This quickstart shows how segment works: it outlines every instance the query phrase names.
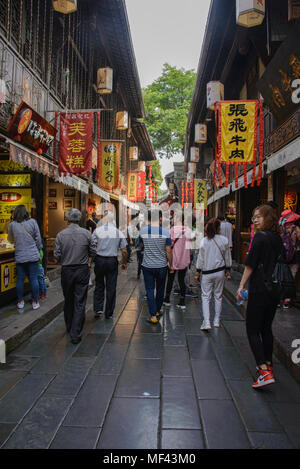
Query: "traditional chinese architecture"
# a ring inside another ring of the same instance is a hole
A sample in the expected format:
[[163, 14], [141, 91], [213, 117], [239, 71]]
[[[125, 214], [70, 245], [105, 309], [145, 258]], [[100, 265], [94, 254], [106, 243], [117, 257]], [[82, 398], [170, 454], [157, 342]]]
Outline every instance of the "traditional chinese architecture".
[[[15, 279], [14, 249], [7, 241], [5, 232], [14, 206], [23, 203], [38, 221], [45, 243], [45, 261], [49, 267], [54, 266], [53, 247], [56, 234], [66, 226], [65, 212], [72, 207], [79, 208], [83, 214], [82, 224], [85, 225], [87, 213], [97, 211], [102, 203], [110, 204], [118, 210], [120, 203], [127, 211], [130, 204], [127, 200], [127, 171], [137, 171], [139, 161], [154, 160], [155, 156], [145, 125], [139, 120], [145, 116], [142, 95], [124, 0], [113, 2], [106, 0], [77, 0], [71, 13], [65, 9], [66, 2], [30, 0], [1, 1], [0, 6], [0, 236], [1, 242], [0, 261], [8, 265], [10, 278], [2, 286], [2, 293], [12, 293]], [[130, 149], [134, 145], [137, 149], [137, 161], [130, 161]], [[104, 212], [99, 209], [99, 216]]]
[[[185, 155], [185, 170], [191, 160], [191, 147], [199, 147], [196, 177], [206, 179], [209, 187], [208, 212], [212, 217], [224, 213], [234, 226], [234, 257], [237, 262], [243, 263], [249, 245], [252, 210], [259, 204], [272, 200], [277, 201], [279, 212], [290, 203], [299, 213], [298, 196], [300, 189], [300, 47], [300, 29], [299, 8], [295, 9], [295, 3], [287, 0], [275, 0], [263, 2], [261, 6], [265, 5], [264, 20], [257, 26], [237, 25], [236, 0], [212, 0], [197, 72], [197, 76], [188, 120]], [[252, 101], [262, 110], [251, 123], [254, 127], [254, 146], [251, 151], [252, 159], [254, 150], [254, 164], [246, 166], [245, 144], [248, 139], [245, 129], [249, 130], [250, 122], [245, 122], [249, 115], [229, 116], [230, 110], [225, 107], [232, 105], [231, 111], [239, 104], [247, 108]], [[207, 125], [207, 143], [198, 143], [195, 134], [198, 123]], [[220, 95], [213, 100], [213, 93], [217, 91]]]

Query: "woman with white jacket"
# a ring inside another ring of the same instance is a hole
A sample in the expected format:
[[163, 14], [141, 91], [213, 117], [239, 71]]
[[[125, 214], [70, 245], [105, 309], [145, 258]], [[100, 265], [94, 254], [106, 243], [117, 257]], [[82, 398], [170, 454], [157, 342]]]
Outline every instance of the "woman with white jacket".
[[232, 260], [228, 239], [220, 234], [220, 221], [215, 218], [211, 218], [206, 226], [206, 235], [201, 241], [196, 265], [197, 271], [195, 278], [197, 282], [202, 271], [202, 279], [201, 283], [202, 293], [202, 307], [204, 320], [200, 329], [207, 331], [211, 329], [210, 320], [210, 301], [213, 293], [215, 302], [215, 309], [214, 326], [219, 328], [222, 305], [222, 299], [225, 277], [229, 280], [231, 278], [230, 271]]

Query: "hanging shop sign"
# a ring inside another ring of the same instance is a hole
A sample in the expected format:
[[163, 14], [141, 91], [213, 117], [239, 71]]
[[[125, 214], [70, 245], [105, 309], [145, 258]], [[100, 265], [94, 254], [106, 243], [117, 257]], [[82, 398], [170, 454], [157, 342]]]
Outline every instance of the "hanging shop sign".
[[224, 100], [224, 85], [219, 81], [212, 81], [208, 83], [207, 84], [207, 108], [213, 110], [214, 110], [214, 106], [215, 102]]
[[146, 173], [142, 171], [138, 171], [140, 172], [137, 172], [137, 196], [136, 201], [139, 202], [143, 202], [145, 198], [146, 179]]
[[2, 293], [16, 287], [17, 275], [16, 267], [16, 263], [14, 262], [6, 262], [1, 264], [1, 285], [0, 283], [1, 289], [1, 293]]
[[70, 112], [72, 113], [60, 113], [60, 149], [59, 164], [58, 166], [60, 175], [69, 173], [70, 175], [77, 174], [75, 175], [89, 176], [91, 169], [92, 161], [93, 139], [93, 130], [94, 116], [93, 112], [87, 113]]
[[238, 25], [246, 27], [252, 27], [260, 25], [263, 22], [265, 14], [265, 0], [236, 0], [236, 21]]
[[77, 0], [52, 0], [53, 8], [56, 11], [65, 14], [69, 14], [74, 12], [77, 11]]
[[270, 62], [261, 78], [256, 85], [264, 99], [265, 104], [269, 107], [277, 120], [281, 123], [294, 113], [300, 106], [300, 19], [299, 19], [286, 40], [281, 45], [276, 52], [273, 58]]
[[133, 146], [129, 147], [129, 159], [132, 161], [137, 161], [138, 159], [138, 147], [136, 146]]
[[297, 192], [293, 191], [289, 191], [284, 194], [284, 210], [288, 210], [287, 209], [294, 211], [292, 212], [296, 212], [297, 208], [298, 200], [298, 196]]
[[207, 128], [206, 124], [197, 123], [196, 125], [195, 123], [195, 143], [206, 143], [207, 141]]
[[194, 205], [196, 209], [202, 209], [206, 210], [207, 208], [207, 195], [206, 180], [200, 179], [195, 179], [194, 182]]
[[29, 174], [1, 174], [0, 179], [0, 187], [30, 187], [31, 185], [31, 175]]
[[263, 116], [262, 101], [249, 100], [247, 101], [223, 101], [215, 103], [215, 111], [217, 135], [216, 152], [214, 165], [213, 184], [215, 183], [216, 171], [218, 171], [219, 181], [219, 186], [222, 187], [222, 179], [221, 164], [226, 164], [226, 170], [225, 185], [227, 188], [229, 181], [229, 168], [232, 163], [235, 167], [235, 183], [237, 188], [238, 180], [238, 166], [243, 165], [244, 171], [245, 187], [247, 187], [247, 166], [253, 164], [253, 176], [251, 185], [254, 186], [257, 148], [257, 132], [258, 108], [260, 109], [259, 164], [260, 171], [258, 176], [257, 185], [260, 185], [262, 170], [263, 144]]
[[97, 72], [97, 93], [100, 94], [108, 94], [112, 92], [113, 86], [113, 69], [109, 67], [104, 67], [106, 68], [99, 68]]
[[190, 161], [193, 162], [199, 162], [199, 148], [197, 147], [191, 147], [190, 152]]
[[5, 225], [10, 221], [11, 213], [14, 208], [19, 205], [24, 205], [29, 213], [31, 212], [31, 189], [7, 188], [0, 188], [0, 232], [3, 232]]
[[120, 178], [120, 159], [122, 143], [117, 141], [101, 141], [99, 147], [98, 174], [98, 181], [100, 186], [105, 189], [108, 190], [116, 189], [118, 187]]
[[26, 144], [32, 147], [39, 154], [47, 152], [48, 149], [54, 140], [57, 130], [47, 121], [37, 113], [28, 105], [23, 101], [22, 101], [10, 123], [7, 130], [9, 136], [11, 136], [14, 141]]
[[137, 173], [135, 172], [131, 172], [127, 173], [127, 200], [132, 202], [136, 202], [137, 198]]

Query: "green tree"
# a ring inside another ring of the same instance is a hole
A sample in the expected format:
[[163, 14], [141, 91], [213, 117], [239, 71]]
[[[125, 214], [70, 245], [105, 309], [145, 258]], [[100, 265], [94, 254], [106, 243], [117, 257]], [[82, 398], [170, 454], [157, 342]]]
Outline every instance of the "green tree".
[[161, 165], [159, 160], [156, 160], [152, 162], [152, 177], [157, 181], [159, 181], [157, 188], [158, 195], [161, 195], [161, 191], [160, 187], [163, 180], [163, 178], [161, 172]]
[[187, 119], [191, 103], [192, 96], [196, 75], [194, 70], [179, 69], [170, 65], [165, 63], [163, 67], [162, 75], [147, 87], [143, 89], [143, 97], [145, 106], [146, 114], [145, 122], [154, 147], [159, 157], [163, 157], [170, 158], [177, 153], [184, 151], [185, 137], [186, 131]]

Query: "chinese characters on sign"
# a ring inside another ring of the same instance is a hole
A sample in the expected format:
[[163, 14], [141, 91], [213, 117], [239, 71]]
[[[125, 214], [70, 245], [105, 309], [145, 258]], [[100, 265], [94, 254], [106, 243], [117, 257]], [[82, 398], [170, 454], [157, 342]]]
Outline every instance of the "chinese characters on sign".
[[196, 209], [206, 210], [207, 208], [207, 194], [206, 181], [202, 179], [195, 179], [194, 182], [194, 204]]
[[98, 166], [98, 171], [99, 185], [103, 188], [107, 190], [111, 190], [117, 188], [119, 184], [120, 160], [122, 142], [110, 141], [100, 141], [100, 148]]
[[60, 149], [59, 170], [59, 174], [63, 173], [64, 174], [89, 175], [91, 170], [92, 156], [93, 130], [93, 113], [83, 113], [76, 112], [72, 113], [60, 113]]

